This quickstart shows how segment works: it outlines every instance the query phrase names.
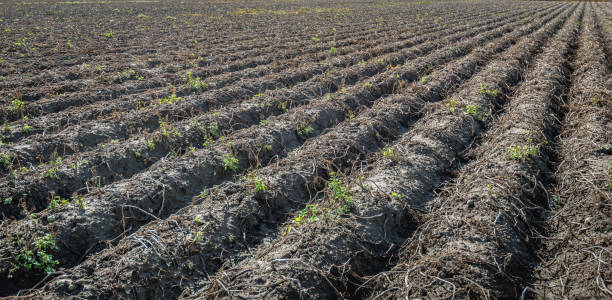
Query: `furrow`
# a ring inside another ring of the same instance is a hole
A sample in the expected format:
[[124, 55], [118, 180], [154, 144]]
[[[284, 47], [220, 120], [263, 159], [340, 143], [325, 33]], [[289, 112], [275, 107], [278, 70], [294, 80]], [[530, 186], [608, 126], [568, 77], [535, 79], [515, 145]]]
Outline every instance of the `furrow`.
[[[218, 143], [210, 149], [201, 149], [187, 154], [186, 158], [169, 161], [161, 161], [146, 172], [141, 173], [127, 180], [117, 182], [105, 188], [93, 191], [83, 198], [88, 208], [75, 210], [71, 207], [58, 207], [41, 212], [39, 218], [53, 220], [46, 225], [25, 218], [14, 224], [9, 224], [4, 232], [8, 236], [16, 232], [28, 232], [34, 237], [33, 231], [45, 232], [49, 230], [56, 232], [58, 240], [80, 253], [103, 248], [99, 243], [105, 240], [115, 238], [132, 225], [136, 227], [143, 223], [137, 219], [138, 209], [125, 209], [127, 204], [142, 209], [157, 207], [158, 215], [167, 215], [188, 204], [191, 198], [199, 193], [198, 186], [206, 188], [230, 179], [233, 171], [241, 171], [276, 158], [285, 156], [287, 152], [300, 146], [305, 137], [319, 134], [324, 129], [335, 125], [346, 116], [347, 112], [363, 105], [369, 106], [376, 99], [389, 92], [402, 80], [411, 81], [417, 80], [430, 68], [467, 54], [471, 48], [493, 37], [500, 37], [504, 31], [509, 33], [512, 23], [491, 32], [483, 33], [472, 39], [440, 49], [428, 56], [408, 65], [388, 71], [373, 78], [369, 85], [356, 86], [334, 101], [323, 101], [300, 109], [299, 113], [284, 115], [265, 126], [258, 126], [237, 132], [231, 137]], [[58, 256], [65, 265], [72, 265], [77, 262], [70, 249], [60, 246]], [[308, 124], [311, 128], [310, 132], [299, 133], [301, 124]]]
[[603, 299], [612, 297], [609, 284], [612, 277], [610, 265], [612, 261], [612, 238], [609, 221], [612, 217], [612, 137], [612, 90], [606, 87], [610, 71], [607, 67], [606, 57], [593, 6], [589, 3], [589, 8], [586, 13], [576, 58], [573, 63], [574, 71], [569, 94], [569, 100], [557, 149], [560, 162], [553, 178], [554, 185], [549, 193], [550, 213], [546, 220], [545, 234], [541, 238], [541, 246], [539, 254], [543, 259], [535, 274], [532, 297], [540, 299], [574, 299], [578, 298]]
[[[337, 97], [342, 97], [344, 93], [312, 99], [307, 97], [287, 103], [292, 100], [291, 94], [272, 98], [265, 98], [254, 103], [244, 102], [236, 109], [201, 117], [193, 118], [177, 124], [165, 124], [162, 130], [151, 135], [132, 140], [128, 144], [120, 143], [106, 144], [102, 151], [97, 150], [80, 154], [63, 162], [63, 166], [52, 165], [24, 176], [19, 173], [9, 181], [0, 183], [3, 188], [0, 194], [0, 199], [11, 198], [16, 200], [14, 204], [2, 207], [0, 209], [5, 216], [14, 216], [19, 214], [24, 204], [22, 199], [27, 207], [33, 206], [34, 210], [39, 210], [47, 206], [51, 194], [66, 198], [78, 191], [85, 192], [88, 187], [102, 186], [137, 173], [170, 153], [181, 155], [188, 151], [200, 148], [202, 141], [210, 141], [238, 129], [255, 124], [262, 118], [282, 114], [287, 107], [294, 107], [292, 111], [315, 100], [319, 102], [331, 100]], [[356, 66], [352, 73], [341, 73], [335, 77], [326, 76], [319, 88], [327, 87], [334, 90], [341, 84], [350, 84], [385, 69], [378, 61], [365, 66]], [[401, 61], [391, 56], [383, 60], [393, 66]], [[292, 95], [308, 95], [314, 91], [312, 86], [307, 86], [310, 90], [294, 93]], [[531, 26], [528, 30], [521, 30], [511, 35], [529, 34], [535, 26]], [[303, 119], [303, 124], [295, 123], [296, 128], [309, 126], [310, 121]], [[50, 172], [57, 178], [43, 177]], [[349, 115], [354, 107], [347, 110], [344, 115]], [[545, 21], [553, 17], [552, 16], [546, 16]], [[353, 85], [351, 91], [356, 90]], [[265, 125], [266, 120], [260, 124]]]
[[[330, 212], [338, 210], [337, 188], [332, 184], [323, 198], [308, 205], [290, 222], [280, 230], [277, 238], [259, 247], [246, 260], [234, 265], [226, 264], [226, 269], [221, 271], [193, 297], [281, 298], [295, 298], [321, 299], [336, 298], [365, 298], [368, 284], [372, 279], [394, 273], [380, 273], [382, 268], [406, 238], [412, 236], [437, 188], [451, 177], [462, 153], [484, 132], [494, 116], [495, 108], [504, 99], [504, 95], [521, 79], [520, 75], [539, 48], [566, 22], [567, 14], [511, 48], [498, 60], [492, 62], [480, 73], [463, 86], [462, 90], [446, 99], [445, 103], [432, 105], [425, 110], [427, 114], [409, 131], [383, 150], [375, 162], [343, 180], [356, 214], [349, 218], [329, 217]], [[482, 91], [483, 84], [493, 92]], [[400, 96], [409, 99], [415, 95]], [[227, 294], [228, 290], [237, 292]]]
[[[118, 246], [104, 251], [71, 271], [83, 278], [78, 291], [81, 295], [109, 297], [129, 294], [144, 298], [151, 297], [156, 291], [150, 288], [161, 283], [167, 296], [177, 296], [181, 293], [172, 277], [165, 281], [167, 275], [182, 273], [186, 276], [197, 277], [212, 272], [224, 262], [218, 251], [226, 252], [230, 256], [245, 250], [243, 243], [248, 243], [242, 233], [284, 218], [283, 212], [294, 210], [296, 205], [302, 205], [323, 188], [328, 172], [336, 169], [347, 170], [355, 159], [364, 159], [366, 155], [380, 149], [384, 144], [384, 139], [394, 139], [405, 126], [410, 126], [419, 116], [424, 99], [414, 99], [410, 101], [400, 97], [389, 97], [375, 104], [373, 108], [342, 124], [329, 132], [307, 142], [285, 159], [258, 170], [241, 182], [226, 183], [210, 191], [204, 200], [195, 200], [195, 205], [183, 209], [166, 220], [154, 221], [122, 240]], [[95, 284], [100, 281], [91, 272], [101, 271], [101, 263], [120, 252], [125, 256], [118, 269], [137, 268], [142, 276], [134, 279], [134, 286], [143, 287], [136, 292], [126, 285], [116, 286], [112, 291]], [[147, 255], [150, 262], [182, 257], [168, 264], [163, 280], [159, 281], [147, 275], [143, 265], [137, 262], [140, 255]], [[65, 294], [67, 281], [55, 281], [46, 286], [57, 296]], [[443, 90], [451, 88], [455, 85], [440, 73], [439, 81], [432, 80], [431, 84]], [[143, 252], [139, 241], [150, 240], [160, 241], [155, 246], [147, 247], [150, 251]], [[423, 93], [440, 100], [442, 91], [432, 87], [431, 91], [425, 88]], [[265, 190], [256, 190], [254, 184], [259, 179], [264, 180]], [[98, 264], [98, 271], [84, 266], [94, 261]], [[71, 281], [72, 276], [63, 279]], [[468, 75], [456, 75], [461, 78]]]
[[538, 262], [534, 252], [535, 242], [533, 235], [546, 203], [546, 177], [551, 171], [548, 143], [554, 139], [556, 118], [559, 111], [559, 98], [564, 94], [569, 77], [568, 66], [585, 6], [582, 2], [579, 10], [537, 60], [516, 93], [510, 100], [500, 118], [494, 122], [483, 138], [481, 144], [468, 156], [473, 158], [460, 171], [456, 179], [449, 183], [430, 205], [431, 209], [423, 223], [407, 242], [395, 267], [386, 273], [392, 280], [386, 281], [382, 275], [374, 281], [378, 283], [369, 296], [381, 299], [394, 299], [399, 297], [464, 298], [477, 298], [514, 299], [524, 297], [528, 287], [531, 272]]

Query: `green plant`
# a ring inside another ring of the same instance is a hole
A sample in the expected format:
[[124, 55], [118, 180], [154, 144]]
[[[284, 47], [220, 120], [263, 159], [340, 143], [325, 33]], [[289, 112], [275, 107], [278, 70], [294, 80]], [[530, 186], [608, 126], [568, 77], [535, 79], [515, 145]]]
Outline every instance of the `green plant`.
[[280, 102], [278, 105], [278, 109], [281, 110], [281, 113], [286, 113], [288, 112], [287, 103], [285, 100], [284, 102]]
[[73, 203], [82, 209], [84, 209], [86, 208], [85, 201], [83, 197], [73, 196], [71, 199]]
[[467, 106], [466, 104], [466, 111], [467, 113], [475, 118], [479, 117], [478, 116], [478, 109], [480, 108], [479, 105], [472, 105], [468, 104]]
[[236, 172], [238, 169], [238, 159], [230, 154], [231, 153], [226, 153], [226, 154], [223, 160], [223, 165], [225, 170], [231, 170], [232, 172]]
[[316, 43], [320, 42], [321, 40], [317, 37], [312, 37], [311, 39]]
[[393, 158], [395, 155], [394, 150], [391, 148], [387, 147], [383, 152], [383, 156], [389, 158]]
[[159, 125], [160, 131], [162, 135], [168, 138], [173, 137], [182, 137], [181, 133], [177, 131], [177, 130], [166, 124], [166, 122], [160, 121], [159, 120]]
[[367, 81], [364, 85], [364, 87], [365, 87], [369, 88], [373, 86], [372, 83], [368, 82]]
[[15, 99], [11, 101], [11, 105], [9, 108], [10, 111], [21, 111], [23, 107], [24, 103], [24, 102], [18, 99]]
[[446, 107], [450, 109], [448, 110], [452, 113], [454, 113], [456, 109], [457, 105], [457, 100], [453, 98], [452, 98], [449, 102], [445, 104]]
[[525, 145], [521, 146], [514, 146], [508, 147], [508, 153], [511, 158], [519, 160], [522, 160], [526, 158], [534, 158], [536, 157], [538, 152], [537, 147], [538, 146], [532, 145]]
[[421, 83], [425, 84], [426, 83], [429, 81], [429, 77], [427, 76], [423, 76], [421, 79]]
[[301, 225], [305, 223], [305, 222], [312, 223], [318, 221], [319, 219], [318, 215], [320, 212], [318, 208], [318, 204], [308, 204], [305, 209], [300, 210], [297, 217], [293, 220], [293, 224]]
[[313, 129], [311, 126], [304, 122], [301, 122], [297, 129], [298, 135], [305, 137], [313, 133]]
[[13, 197], [8, 197], [4, 199], [3, 202], [4, 205], [9, 205], [11, 204], [13, 199], [11, 198]]
[[331, 56], [336, 56], [337, 54], [337, 49], [336, 47], [332, 47], [331, 46], [330, 51]]
[[12, 127], [10, 125], [5, 123], [1, 129], [2, 132], [10, 132], [8, 133], [12, 132]]
[[198, 231], [196, 233], [195, 231], [194, 238], [194, 243], [199, 244], [203, 242], [203, 236], [202, 232]]
[[20, 47], [25, 47], [26, 45], [27, 38], [25, 37], [23, 38], [17, 42], [14, 43], [15, 46]]
[[26, 133], [30, 132], [32, 130], [32, 126], [25, 124], [24, 127], [23, 131]]
[[217, 122], [212, 122], [207, 126], [208, 132], [214, 139], [218, 139], [219, 137], [219, 130]]
[[313, 223], [319, 221], [319, 216], [322, 216], [325, 212], [325, 216], [330, 216], [326, 208], [320, 209], [318, 204], [308, 204], [305, 208], [299, 211], [297, 216], [292, 220], [292, 225], [289, 225], [283, 234], [283, 236], [287, 235], [293, 228], [298, 227], [307, 223]]
[[[611, 179], [605, 183], [605, 188], [610, 189], [612, 189], [612, 179]], [[612, 165], [608, 165], [607, 168], [608, 177], [610, 177], [612, 178]]]
[[80, 208], [83, 209], [86, 207], [84, 198], [76, 196], [71, 197], [70, 200], [61, 197], [56, 195], [52, 195], [47, 208], [51, 210], [59, 207], [64, 206], [71, 204], [75, 205], [75, 206]]
[[206, 136], [202, 145], [202, 146], [206, 148], [212, 146], [212, 145], [214, 142], [214, 141], [210, 136]]
[[340, 201], [340, 207], [336, 209], [338, 214], [345, 214], [349, 212], [354, 207], [354, 203], [348, 189], [338, 177], [335, 172], [329, 172], [330, 178], [328, 185], [331, 190], [332, 194], [332, 198], [336, 201]]
[[22, 269], [26, 271], [36, 270], [41, 271], [46, 274], [50, 274], [55, 272], [55, 267], [60, 262], [47, 252], [58, 248], [55, 242], [53, 235], [47, 234], [41, 238], [34, 240], [31, 244], [27, 244], [23, 239], [19, 239], [19, 243], [22, 247], [12, 264], [12, 267], [9, 271], [8, 277], [12, 278], [13, 273], [18, 270]]
[[182, 98], [177, 96], [174, 91], [170, 96], [162, 98], [159, 98], [156, 104], [156, 105], [159, 104], [159, 105], [164, 104], [174, 104], [182, 100]]
[[54, 167], [40, 174], [44, 178], [53, 179], [57, 179], [58, 177], [58, 173], [57, 175], [58, 168], [56, 167]]
[[112, 29], [108, 31], [109, 32], [104, 33], [104, 35], [106, 38], [110, 38], [113, 37], [114, 33]]
[[153, 151], [155, 148], [155, 144], [154, 140], [147, 140], [147, 149], [148, 147], [149, 151]]
[[489, 95], [496, 96], [502, 92], [496, 89], [493, 90], [489, 89], [485, 83], [481, 83], [480, 88], [480, 92], [481, 94], [485, 94]]
[[260, 120], [260, 121], [259, 125], [264, 126], [268, 124], [269, 122], [268, 120], [264, 119]]
[[198, 77], [193, 78], [191, 72], [187, 72], [184, 78], [187, 82], [187, 84], [191, 89], [197, 93], [199, 93], [204, 90], [208, 88], [208, 85]]
[[254, 175], [250, 175], [248, 178], [248, 180], [252, 182], [254, 186], [257, 191], [264, 191], [268, 188], [267, 187], [260, 177]]
[[9, 155], [5, 153], [1, 153], [0, 156], [0, 163], [4, 168], [8, 168], [8, 167], [10, 163], [10, 159]]

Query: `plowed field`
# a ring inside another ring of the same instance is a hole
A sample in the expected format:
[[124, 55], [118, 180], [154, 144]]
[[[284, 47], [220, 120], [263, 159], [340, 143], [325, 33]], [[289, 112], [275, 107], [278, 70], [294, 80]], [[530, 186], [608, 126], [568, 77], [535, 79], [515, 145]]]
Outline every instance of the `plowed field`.
[[0, 1], [0, 297], [30, 299], [612, 299], [612, 2], [388, 1], [92, 1]]

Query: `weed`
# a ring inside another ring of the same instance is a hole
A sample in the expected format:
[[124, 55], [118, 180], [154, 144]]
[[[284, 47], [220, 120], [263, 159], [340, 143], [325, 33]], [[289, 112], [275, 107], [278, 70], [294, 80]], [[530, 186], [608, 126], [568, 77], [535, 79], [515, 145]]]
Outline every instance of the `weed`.
[[4, 132], [8, 132], [8, 133], [12, 132], [12, 128], [9, 124], [5, 124], [2, 128], [1, 131]]
[[264, 126], [268, 124], [269, 122], [268, 120], [264, 119], [260, 120], [260, 121], [259, 125]]
[[158, 99], [157, 104], [161, 105], [162, 104], [174, 104], [182, 100], [182, 98], [181, 97], [177, 97], [177, 96], [174, 91], [170, 96]]
[[54, 238], [51, 234], [47, 234], [44, 236], [34, 241], [28, 245], [23, 239], [19, 239], [19, 243], [22, 247], [14, 262], [12, 263], [12, 267], [9, 271], [8, 277], [12, 279], [12, 274], [16, 271], [20, 269], [27, 271], [36, 270], [44, 272], [46, 275], [55, 272], [55, 266], [59, 264], [58, 260], [54, 259], [52, 255], [47, 252], [58, 248]]
[[114, 34], [113, 30], [112, 29], [107, 32], [105, 34], [104, 32], [104, 36], [107, 38], [112, 38]]
[[521, 160], [528, 158], [534, 158], [537, 156], [538, 152], [537, 146], [533, 145], [524, 145], [522, 146], [514, 146], [508, 147], [508, 153], [510, 157], [514, 159]]
[[308, 204], [304, 209], [300, 210], [298, 214], [292, 221], [292, 225], [288, 226], [283, 235], [284, 236], [288, 234], [293, 228], [298, 227], [307, 223], [313, 223], [319, 221], [319, 216], [322, 216], [324, 214], [329, 217], [329, 213], [327, 213], [327, 209], [320, 209], [318, 204]]
[[148, 140], [147, 143], [147, 148], [150, 150], [148, 151], [153, 151], [155, 148], [155, 144], [154, 140]]
[[298, 126], [297, 131], [299, 136], [305, 137], [313, 133], [313, 129], [311, 126], [304, 122], [303, 122]]
[[198, 231], [196, 233], [195, 231], [194, 238], [194, 243], [199, 244], [203, 242], [203, 236], [202, 232]]
[[316, 43], [320, 42], [321, 40], [317, 37], [312, 37], [311, 39]]
[[177, 131], [177, 130], [166, 124], [166, 122], [160, 121], [159, 120], [159, 125], [161, 134], [166, 137], [169, 138], [172, 136], [173, 137], [182, 137], [181, 133]]
[[333, 199], [341, 202], [339, 208], [337, 208], [337, 214], [345, 214], [349, 212], [354, 207], [354, 203], [347, 188], [337, 176], [335, 172], [329, 172], [330, 178], [328, 185], [331, 190]]
[[601, 102], [601, 99], [600, 99], [596, 97], [592, 97], [589, 99], [589, 103], [595, 105], [596, 105]]
[[[612, 178], [612, 165], [608, 165], [607, 167], [607, 171], [608, 177], [610, 177]], [[605, 183], [605, 188], [610, 189], [612, 189], [612, 179], [611, 179]]]
[[421, 83], [425, 84], [426, 83], [429, 81], [429, 77], [427, 76], [423, 76], [421, 79]]
[[450, 109], [448, 110], [452, 113], [454, 113], [456, 109], [457, 105], [457, 100], [453, 98], [447, 104], [446, 102], [445, 106]]
[[193, 78], [191, 72], [187, 72], [183, 79], [187, 81], [187, 84], [194, 92], [199, 93], [204, 90], [208, 88], [208, 86], [205, 82], [200, 79], [200, 77]]
[[496, 89], [493, 90], [489, 89], [485, 83], [481, 83], [480, 88], [480, 93], [483, 94], [489, 95], [496, 96], [502, 92]]
[[394, 150], [391, 148], [387, 147], [383, 152], [383, 156], [389, 158], [393, 158], [395, 155]]
[[25, 38], [23, 38], [17, 42], [14, 43], [15, 46], [20, 47], [24, 47], [26, 46], [26, 42], [27, 38], [23, 37]]
[[253, 183], [254, 187], [255, 187], [256, 191], [264, 191], [268, 188], [267, 187], [263, 181], [259, 176], [251, 175], [249, 175], [248, 180]]
[[401, 193], [397, 193], [393, 192], [392, 191], [391, 196], [395, 198], [402, 199], [403, 195]]
[[5, 198], [3, 201], [3, 205], [9, 205], [11, 204], [13, 199], [11, 198], [13, 197], [7, 197], [9, 198]]
[[23, 130], [25, 133], [29, 133], [32, 129], [32, 126], [25, 124]]
[[56, 167], [54, 167], [40, 174], [44, 178], [53, 179], [57, 179], [58, 177], [58, 173], [57, 175], [58, 168]]
[[0, 163], [4, 168], [8, 168], [8, 167], [10, 164], [10, 159], [9, 155], [5, 153], [1, 153], [0, 156]]
[[278, 109], [282, 111], [280, 112], [283, 113], [283, 114], [288, 112], [287, 103], [286, 101], [282, 102], [278, 104]]
[[207, 127], [209, 133], [214, 139], [218, 139], [219, 137], [219, 130], [217, 122], [211, 122]]
[[214, 141], [210, 136], [206, 136], [202, 145], [202, 146], [206, 148], [212, 146], [212, 145], [214, 142]]
[[364, 85], [364, 87], [365, 87], [369, 88], [373, 86], [372, 83], [368, 82], [367, 81]]
[[238, 159], [230, 154], [231, 153], [227, 153], [224, 158], [223, 161], [223, 165], [225, 170], [231, 170], [232, 172], [236, 172], [238, 169]]
[[331, 56], [336, 56], [337, 54], [337, 49], [336, 47], [332, 47], [331, 46], [330, 51]]
[[466, 111], [467, 113], [475, 118], [479, 117], [478, 116], [478, 109], [480, 108], [479, 105], [472, 105], [468, 104], [467, 106], [466, 104]]
[[23, 107], [24, 103], [24, 102], [18, 99], [15, 99], [11, 101], [11, 105], [9, 108], [10, 111], [21, 111]]

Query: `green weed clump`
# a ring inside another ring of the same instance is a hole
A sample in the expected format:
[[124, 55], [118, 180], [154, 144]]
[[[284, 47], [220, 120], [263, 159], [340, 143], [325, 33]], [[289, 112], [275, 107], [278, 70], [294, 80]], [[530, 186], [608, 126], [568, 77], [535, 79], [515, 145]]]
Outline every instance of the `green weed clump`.
[[59, 264], [59, 261], [57, 260], [48, 252], [58, 248], [54, 238], [51, 234], [48, 234], [36, 240], [29, 244], [27, 244], [25, 240], [21, 239], [18, 242], [21, 247], [20, 251], [12, 265], [12, 267], [9, 271], [9, 278], [11, 278], [15, 271], [19, 270], [30, 271], [34, 270], [49, 274], [55, 272], [55, 266]]

